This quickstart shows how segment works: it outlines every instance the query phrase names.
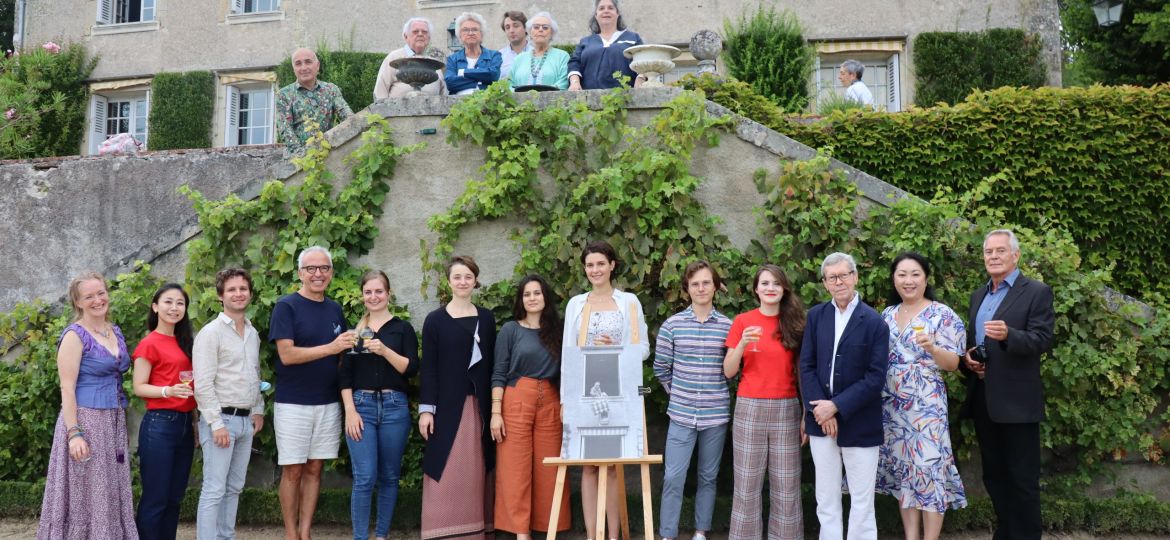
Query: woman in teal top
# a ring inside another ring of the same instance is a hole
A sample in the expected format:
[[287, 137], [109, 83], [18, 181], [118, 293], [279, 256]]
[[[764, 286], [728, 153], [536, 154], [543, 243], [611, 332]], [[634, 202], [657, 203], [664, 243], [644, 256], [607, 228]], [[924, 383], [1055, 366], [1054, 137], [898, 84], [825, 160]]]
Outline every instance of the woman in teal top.
[[561, 90], [568, 89], [568, 62], [571, 56], [563, 50], [551, 47], [551, 42], [558, 30], [557, 24], [549, 12], [540, 12], [527, 21], [526, 26], [532, 45], [532, 50], [519, 54], [513, 62], [509, 79], [513, 88], [534, 84], [554, 86]]

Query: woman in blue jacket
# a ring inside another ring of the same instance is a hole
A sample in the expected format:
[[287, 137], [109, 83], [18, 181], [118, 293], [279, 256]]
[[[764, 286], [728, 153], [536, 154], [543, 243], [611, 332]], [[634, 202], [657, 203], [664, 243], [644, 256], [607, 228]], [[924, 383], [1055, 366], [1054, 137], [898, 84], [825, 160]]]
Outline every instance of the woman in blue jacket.
[[464, 48], [447, 57], [445, 80], [449, 93], [453, 95], [466, 95], [485, 88], [499, 79], [502, 60], [500, 52], [482, 47], [484, 29], [486, 25], [484, 18], [477, 13], [465, 12], [455, 19], [460, 39]]
[[595, 6], [594, 14], [590, 21], [591, 34], [581, 39], [569, 61], [569, 90], [580, 90], [616, 88], [621, 84], [613, 77], [614, 72], [619, 72], [634, 86], [640, 86], [639, 76], [630, 68], [630, 60], [624, 57], [624, 53], [627, 48], [644, 43], [642, 39], [636, 32], [628, 30], [621, 16], [618, 0], [594, 0]]

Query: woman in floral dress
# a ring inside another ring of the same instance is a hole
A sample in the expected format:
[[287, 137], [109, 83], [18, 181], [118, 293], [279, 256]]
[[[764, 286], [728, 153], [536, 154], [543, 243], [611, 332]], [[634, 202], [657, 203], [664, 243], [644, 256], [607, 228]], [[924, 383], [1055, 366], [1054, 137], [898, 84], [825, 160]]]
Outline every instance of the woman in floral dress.
[[886, 383], [883, 393], [883, 423], [886, 435], [880, 453], [876, 491], [898, 498], [906, 538], [938, 539], [942, 526], [944, 513], [948, 507], [956, 509], [967, 506], [964, 489], [953, 456], [948, 425], [946, 385], [941, 372], [956, 370], [965, 346], [965, 326], [954, 311], [934, 299], [933, 289], [928, 285], [929, 263], [917, 253], [905, 253], [895, 258], [891, 266], [891, 281], [897, 296], [882, 315], [890, 330], [890, 352]]

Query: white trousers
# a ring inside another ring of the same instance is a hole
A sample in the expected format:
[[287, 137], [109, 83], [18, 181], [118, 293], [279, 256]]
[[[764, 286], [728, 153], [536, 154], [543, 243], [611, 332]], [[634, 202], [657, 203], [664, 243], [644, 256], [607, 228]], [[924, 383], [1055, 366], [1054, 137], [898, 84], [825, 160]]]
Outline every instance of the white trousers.
[[874, 508], [874, 498], [877, 468], [879, 456], [879, 447], [839, 447], [835, 438], [811, 436], [810, 447], [815, 467], [815, 488], [821, 540], [839, 540], [843, 538], [842, 475], [842, 465], [851, 500], [847, 540], [874, 540], [878, 537]]

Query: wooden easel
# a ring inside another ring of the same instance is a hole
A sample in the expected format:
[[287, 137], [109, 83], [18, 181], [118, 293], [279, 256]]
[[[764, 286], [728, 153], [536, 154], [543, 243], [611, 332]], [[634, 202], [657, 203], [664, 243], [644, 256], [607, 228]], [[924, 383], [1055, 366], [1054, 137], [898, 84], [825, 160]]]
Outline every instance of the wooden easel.
[[[598, 475], [596, 529], [600, 533], [606, 529], [606, 514], [608, 467], [615, 467], [618, 490], [620, 523], [622, 538], [632, 540], [629, 527], [624, 469], [624, 465], [639, 465], [641, 474], [641, 495], [643, 510], [644, 540], [654, 540], [655, 535], [652, 508], [652, 499], [650, 479], [650, 464], [663, 464], [663, 456], [659, 454], [649, 454], [639, 458], [597, 459], [563, 459], [555, 456], [543, 459], [544, 466], [557, 466], [557, 474], [547, 536], [547, 540], [555, 540], [557, 536], [556, 526], [559, 520], [560, 507], [564, 494], [568, 466], [595, 466], [599, 468]], [[643, 400], [643, 422], [644, 448], [648, 448], [646, 439], [645, 412], [645, 405]], [[588, 520], [590, 516], [583, 516]]]
[[[619, 513], [622, 538], [632, 540], [630, 535], [624, 472], [624, 465], [640, 465], [644, 531], [644, 540], [655, 540], [652, 507], [652, 495], [650, 489], [650, 464], [663, 464], [663, 456], [659, 454], [652, 455], [648, 454], [639, 458], [593, 459], [563, 459], [555, 456], [543, 459], [544, 466], [557, 466], [557, 474], [546, 540], [556, 540], [561, 502], [565, 494], [565, 486], [568, 466], [594, 466], [599, 468], [598, 475], [596, 529], [600, 534], [606, 530], [606, 511], [608, 472], [610, 466], [615, 468], [618, 487], [618, 496], [621, 503]], [[591, 309], [587, 303], [583, 310], [581, 327], [578, 336], [578, 346], [584, 346]], [[640, 339], [636, 309], [630, 304], [631, 343], [638, 343]], [[642, 402], [643, 416], [643, 449], [649, 449], [645, 416], [645, 404], [644, 397]], [[587, 521], [591, 516], [583, 516]]]

